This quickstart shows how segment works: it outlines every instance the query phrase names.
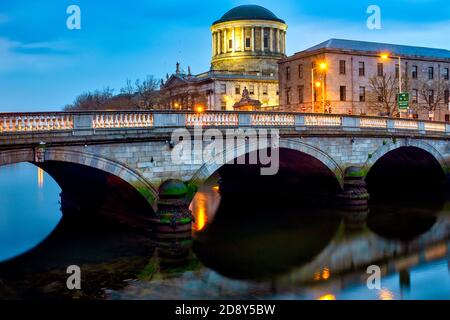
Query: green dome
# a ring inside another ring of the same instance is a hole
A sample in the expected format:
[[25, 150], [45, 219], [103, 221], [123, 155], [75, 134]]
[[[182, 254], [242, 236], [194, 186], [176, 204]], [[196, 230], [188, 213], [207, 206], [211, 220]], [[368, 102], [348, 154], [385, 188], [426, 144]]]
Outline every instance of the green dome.
[[185, 196], [187, 194], [188, 190], [187, 186], [182, 181], [178, 180], [171, 179], [166, 181], [161, 185], [159, 189], [159, 193], [160, 197], [165, 198], [176, 198]]
[[241, 5], [230, 10], [223, 15], [221, 19], [216, 21], [213, 25], [224, 22], [243, 20], [262, 20], [275, 21], [285, 23], [285, 21], [277, 17], [274, 13], [267, 9], [261, 6], [255, 5]]

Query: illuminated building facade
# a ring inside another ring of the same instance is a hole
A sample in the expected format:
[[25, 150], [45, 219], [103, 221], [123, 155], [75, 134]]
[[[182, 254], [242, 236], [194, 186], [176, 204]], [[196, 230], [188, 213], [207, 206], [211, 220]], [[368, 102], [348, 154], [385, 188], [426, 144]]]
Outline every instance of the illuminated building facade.
[[[338, 39], [331, 39], [313, 47], [297, 53], [292, 56], [282, 59], [279, 70], [280, 92], [280, 103], [284, 109], [308, 112], [349, 114], [384, 115], [385, 100], [390, 96], [390, 105], [396, 109], [396, 95], [399, 90], [399, 69], [401, 72], [402, 92], [410, 92], [411, 112], [410, 116], [425, 119], [431, 118], [435, 120], [450, 121], [450, 51], [443, 49], [428, 48], [369, 42]], [[319, 68], [321, 64], [325, 65], [324, 69]], [[312, 75], [312, 68], [314, 68], [314, 79]], [[386, 92], [383, 96], [382, 88]]]
[[211, 28], [212, 38], [212, 54], [211, 69], [207, 72], [193, 76], [190, 71], [186, 73], [181, 71], [178, 63], [175, 74], [169, 77], [162, 87], [162, 91], [168, 96], [168, 104], [171, 109], [195, 109], [197, 105], [209, 110], [233, 110], [233, 106], [241, 100], [244, 89], [248, 91], [250, 98], [261, 102], [261, 108], [279, 105], [278, 61], [285, 57], [286, 47], [286, 35], [287, 25], [272, 12], [262, 7], [255, 5], [243, 5], [230, 10], [219, 20], [213, 23]]

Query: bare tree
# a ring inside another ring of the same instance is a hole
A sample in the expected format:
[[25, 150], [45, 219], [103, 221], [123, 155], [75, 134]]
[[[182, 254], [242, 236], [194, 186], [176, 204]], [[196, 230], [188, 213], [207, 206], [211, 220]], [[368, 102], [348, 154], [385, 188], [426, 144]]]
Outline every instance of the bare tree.
[[397, 105], [396, 98], [398, 91], [398, 81], [394, 74], [385, 74], [382, 76], [374, 76], [369, 79], [368, 105], [370, 109], [371, 109], [383, 115], [389, 116], [393, 117], [398, 115], [398, 110]]
[[77, 96], [73, 104], [67, 105], [64, 108], [65, 111], [86, 111], [101, 110], [107, 108], [108, 102], [112, 99], [113, 95], [113, 89], [106, 87], [101, 91], [97, 90], [93, 92], [89, 92], [81, 94], [82, 95]]
[[152, 76], [148, 76], [145, 80], [141, 82], [138, 78], [135, 83], [136, 91], [141, 108], [146, 109], [154, 109], [158, 107], [161, 99], [159, 87], [161, 81], [156, 79]]
[[440, 79], [441, 80], [423, 82], [420, 86], [419, 94], [420, 98], [426, 102], [418, 105], [423, 108], [429, 112], [435, 112], [439, 105], [444, 103], [445, 95], [445, 91], [449, 89], [449, 86], [444, 80]]

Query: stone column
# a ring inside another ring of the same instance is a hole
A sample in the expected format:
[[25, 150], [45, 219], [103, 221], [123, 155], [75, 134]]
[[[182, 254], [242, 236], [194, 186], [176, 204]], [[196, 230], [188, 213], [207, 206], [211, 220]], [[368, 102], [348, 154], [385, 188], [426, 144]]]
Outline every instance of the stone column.
[[273, 29], [271, 28], [269, 28], [269, 39], [268, 37], [269, 45], [269, 51], [271, 52], [275, 51], [273, 49]]
[[242, 48], [242, 52], [246, 51], [245, 50], [246, 45], [245, 36], [245, 26], [243, 26], [242, 29], [242, 34], [241, 32], [242, 40], [241, 38]]
[[235, 35], [235, 27], [233, 27], [232, 30], [232, 52], [235, 53], [236, 46]]
[[223, 53], [227, 53], [228, 52], [227, 35], [227, 29], [224, 29], [223, 34], [222, 44], [223, 46]]
[[261, 51], [264, 52], [264, 27], [261, 27]]
[[276, 46], [275, 50], [278, 54], [280, 51], [280, 31], [277, 27], [276, 32], [275, 40]]
[[253, 53], [255, 50], [255, 29], [256, 28], [252, 27], [251, 32], [251, 49]]
[[217, 54], [217, 34], [215, 31], [213, 34], [212, 48], [212, 52], [213, 56], [216, 56]]

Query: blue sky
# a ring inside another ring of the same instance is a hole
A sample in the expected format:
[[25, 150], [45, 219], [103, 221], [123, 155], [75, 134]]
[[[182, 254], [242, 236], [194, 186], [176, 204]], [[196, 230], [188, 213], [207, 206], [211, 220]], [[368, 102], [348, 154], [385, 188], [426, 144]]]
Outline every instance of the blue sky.
[[[341, 38], [435, 47], [450, 49], [450, 2], [446, 0], [351, 0], [347, 1], [251, 0], [247, 1], [233, 0], [190, 0], [186, 1], [174, 0], [157, 1], [151, 0], [95, 0], [0, 0], [0, 112], [13, 111], [58, 110], [72, 101], [78, 93], [110, 86], [117, 94], [127, 79], [143, 78], [148, 74], [160, 78], [174, 71], [176, 61], [180, 61], [185, 70], [189, 64], [194, 74], [209, 70], [211, 50], [209, 26], [228, 10], [240, 4], [258, 4], [266, 7], [288, 23], [287, 50], [289, 55], [330, 38]], [[367, 7], [374, 4], [382, 9], [382, 30], [370, 30], [366, 27]], [[66, 26], [66, 8], [74, 4], [81, 8], [81, 30], [68, 30]]]

